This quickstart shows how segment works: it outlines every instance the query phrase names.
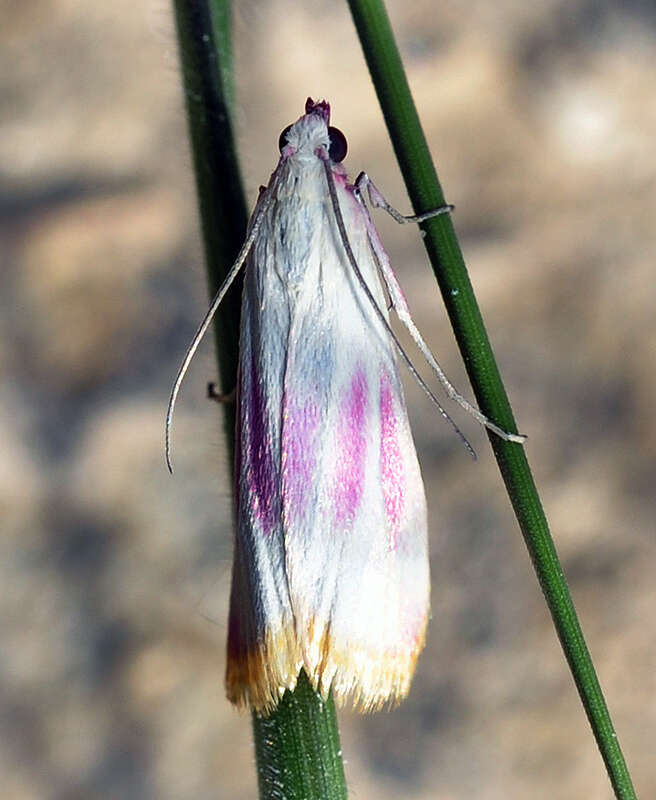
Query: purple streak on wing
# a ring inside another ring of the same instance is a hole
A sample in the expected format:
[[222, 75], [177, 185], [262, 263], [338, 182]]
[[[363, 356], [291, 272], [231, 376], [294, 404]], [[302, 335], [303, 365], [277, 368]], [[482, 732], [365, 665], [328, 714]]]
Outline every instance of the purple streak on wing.
[[239, 412], [243, 417], [241, 422], [245, 424], [245, 451], [242, 455], [246, 466], [246, 478], [253, 511], [262, 525], [264, 532], [268, 534], [278, 525], [280, 517], [280, 504], [276, 472], [271, 445], [271, 438], [267, 423], [263, 390], [258, 380], [256, 360], [251, 358], [247, 383], [244, 393], [245, 410]]
[[283, 502], [288, 524], [297, 522], [304, 518], [315, 472], [317, 444], [317, 436], [320, 418], [319, 408], [315, 402], [309, 399], [302, 406], [292, 399], [286, 406], [286, 412], [283, 422], [282, 447], [283, 470], [282, 481]]
[[242, 444], [241, 440], [242, 430], [242, 416], [241, 395], [243, 390], [241, 384], [241, 367], [239, 367], [237, 381], [236, 403], [237, 407], [235, 431], [235, 449], [233, 479], [233, 485], [236, 507], [239, 511], [241, 498], [240, 495], [240, 478], [243, 464], [242, 455]]
[[336, 521], [339, 525], [350, 524], [354, 520], [363, 494], [366, 452], [365, 420], [367, 408], [367, 382], [365, 373], [361, 367], [357, 367], [340, 412], [337, 442], [337, 457], [338, 461], [335, 492], [335, 507]]
[[394, 407], [394, 397], [388, 375], [382, 374], [380, 385], [381, 437], [381, 477], [384, 505], [389, 525], [390, 548], [395, 549], [398, 544], [398, 537], [404, 510], [404, 482], [405, 478], [403, 458], [398, 436], [399, 432], [399, 419]]

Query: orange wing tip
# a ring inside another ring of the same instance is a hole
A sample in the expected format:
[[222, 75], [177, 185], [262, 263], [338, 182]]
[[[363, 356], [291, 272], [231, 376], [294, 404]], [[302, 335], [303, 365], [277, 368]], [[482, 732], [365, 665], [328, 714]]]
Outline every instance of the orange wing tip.
[[282, 631], [277, 634], [267, 633], [264, 642], [249, 649], [241, 650], [234, 654], [229, 647], [226, 674], [226, 691], [228, 699], [240, 708], [251, 708], [263, 716], [268, 716], [277, 706], [286, 690], [294, 690], [298, 675], [302, 666], [300, 651], [289, 631]]
[[326, 630], [305, 649], [305, 657], [291, 627], [274, 634], [268, 632], [261, 644], [238, 654], [228, 654], [226, 686], [228, 700], [239, 707], [252, 709], [261, 716], [268, 716], [275, 710], [286, 691], [295, 689], [301, 667], [305, 671], [315, 691], [326, 701], [331, 690], [338, 706], [350, 705], [357, 711], [367, 713], [398, 705], [408, 693], [418, 657], [425, 643], [425, 623], [420, 634], [413, 638], [412, 645], [373, 653], [371, 649], [354, 646], [338, 647]]

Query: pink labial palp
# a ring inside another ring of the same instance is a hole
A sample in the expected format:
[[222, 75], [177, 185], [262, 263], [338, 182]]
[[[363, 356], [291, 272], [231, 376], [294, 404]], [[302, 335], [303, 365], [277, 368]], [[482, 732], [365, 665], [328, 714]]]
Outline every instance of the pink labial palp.
[[334, 497], [336, 522], [341, 526], [352, 524], [356, 516], [364, 490], [365, 465], [366, 453], [365, 420], [367, 409], [367, 379], [364, 370], [358, 365], [352, 378], [350, 387], [340, 410], [337, 441], [338, 457]]

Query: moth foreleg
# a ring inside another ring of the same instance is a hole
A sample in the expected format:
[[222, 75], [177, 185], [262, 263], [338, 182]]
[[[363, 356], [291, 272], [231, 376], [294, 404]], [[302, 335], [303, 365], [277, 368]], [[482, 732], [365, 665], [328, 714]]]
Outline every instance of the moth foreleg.
[[367, 191], [372, 207], [384, 209], [398, 224], [420, 223], [434, 217], [451, 212], [455, 208], [452, 204], [447, 204], [419, 215], [404, 215], [390, 205], [369, 177], [366, 172], [362, 171], [358, 176], [354, 184], [357, 190], [362, 194]]

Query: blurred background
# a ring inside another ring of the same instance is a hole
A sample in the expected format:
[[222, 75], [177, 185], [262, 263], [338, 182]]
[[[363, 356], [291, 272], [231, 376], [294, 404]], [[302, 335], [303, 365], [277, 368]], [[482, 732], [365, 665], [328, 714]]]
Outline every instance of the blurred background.
[[[230, 484], [219, 409], [203, 398], [215, 371], [209, 339], [183, 388], [175, 425], [175, 477], [167, 475], [163, 454], [164, 413], [173, 376], [207, 300], [175, 37], [168, 3], [35, 1], [3, 4], [0, 58], [0, 509], [0, 768], [5, 800], [40, 798], [252, 798], [257, 794], [249, 717], [228, 706], [222, 688], [231, 554]], [[656, 425], [653, 408], [656, 385], [656, 190], [654, 66], [656, 62], [656, 14], [651, 3], [594, 0], [391, 2], [388, 7], [447, 199], [456, 204], [455, 224], [528, 453], [596, 666], [640, 796], [656, 796], [656, 632]], [[611, 798], [611, 791], [483, 432], [455, 406], [449, 409], [480, 454], [475, 464], [415, 385], [406, 380], [410, 413], [429, 498], [434, 615], [410, 696], [397, 711], [364, 717], [342, 711], [341, 734], [352, 798]], [[301, 114], [306, 95], [331, 100], [334, 122], [349, 138], [351, 176], [365, 168], [396, 207], [410, 209], [347, 9], [330, 1], [237, 3], [235, 26], [237, 125], [243, 173], [251, 204], [276, 163], [278, 133]], [[418, 323], [456, 385], [470, 393], [418, 234], [379, 215], [376, 219]]]

